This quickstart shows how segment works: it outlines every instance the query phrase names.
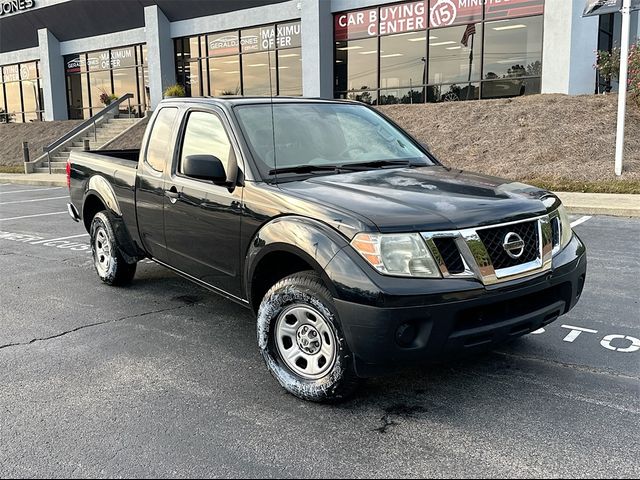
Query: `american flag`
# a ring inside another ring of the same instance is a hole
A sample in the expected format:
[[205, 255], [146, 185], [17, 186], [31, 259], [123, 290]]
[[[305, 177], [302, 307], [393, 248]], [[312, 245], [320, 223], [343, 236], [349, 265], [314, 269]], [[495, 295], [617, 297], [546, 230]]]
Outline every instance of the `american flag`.
[[468, 48], [468, 42], [471, 35], [475, 35], [476, 33], [476, 28], [475, 23], [471, 23], [473, 24], [468, 24], [461, 40], [462, 45], [463, 45]]

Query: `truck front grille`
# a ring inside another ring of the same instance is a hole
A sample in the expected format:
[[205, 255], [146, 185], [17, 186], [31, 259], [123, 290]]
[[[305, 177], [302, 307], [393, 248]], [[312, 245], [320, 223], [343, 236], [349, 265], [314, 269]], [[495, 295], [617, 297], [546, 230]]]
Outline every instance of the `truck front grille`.
[[453, 237], [445, 237], [443, 238], [434, 238], [435, 245], [438, 250], [447, 269], [450, 274], [459, 274], [464, 272], [465, 270], [464, 264], [460, 253]]
[[[540, 241], [538, 231], [538, 221], [531, 221], [533, 222], [520, 223], [492, 228], [478, 230], [478, 234], [484, 245], [491, 259], [494, 269], [500, 269], [512, 267], [533, 261], [538, 258], [540, 250]], [[517, 258], [511, 258], [503, 246], [506, 236], [512, 232], [516, 234], [524, 241], [524, 249], [521, 255]]]
[[[427, 232], [422, 235], [440, 267], [443, 277], [458, 277], [477, 278], [486, 286], [544, 272], [551, 269], [553, 244], [557, 241], [558, 233], [553, 231], [552, 220], [548, 214], [536, 218], [496, 225], [449, 231]], [[520, 250], [513, 245], [521, 245]]]

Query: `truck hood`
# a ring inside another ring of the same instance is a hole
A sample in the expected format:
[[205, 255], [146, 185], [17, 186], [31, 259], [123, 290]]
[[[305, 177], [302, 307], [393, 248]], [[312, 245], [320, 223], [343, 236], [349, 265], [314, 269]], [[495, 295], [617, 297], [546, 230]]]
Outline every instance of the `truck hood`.
[[382, 232], [434, 231], [460, 229], [517, 220], [548, 213], [542, 198], [550, 196], [549, 192], [525, 184], [438, 166], [390, 169], [381, 169], [309, 178], [305, 180], [280, 184], [281, 189], [299, 198], [330, 206], [339, 211], [351, 211], [355, 216], [368, 218]]

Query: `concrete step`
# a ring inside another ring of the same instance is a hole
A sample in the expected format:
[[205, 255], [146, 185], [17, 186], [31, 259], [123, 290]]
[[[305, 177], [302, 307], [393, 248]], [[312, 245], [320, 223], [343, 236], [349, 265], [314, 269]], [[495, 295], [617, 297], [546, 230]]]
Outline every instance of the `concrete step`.
[[120, 118], [115, 118], [109, 119], [109, 122], [120, 123], [128, 122], [133, 123], [135, 123], [141, 119], [133, 117], [132, 118], [122, 117], [118, 117]]
[[[53, 169], [54, 168], [63, 169], [63, 170], [66, 169], [66, 161], [62, 161], [52, 160], [51, 164]], [[48, 167], [47, 163], [45, 162], [43, 165], [44, 168]]]
[[[62, 168], [53, 168], [53, 163], [52, 165], [52, 169], [51, 173], [56, 174], [66, 174], [66, 166]], [[45, 166], [46, 167], [40, 167], [35, 169], [34, 173], [49, 173], [49, 169]]]

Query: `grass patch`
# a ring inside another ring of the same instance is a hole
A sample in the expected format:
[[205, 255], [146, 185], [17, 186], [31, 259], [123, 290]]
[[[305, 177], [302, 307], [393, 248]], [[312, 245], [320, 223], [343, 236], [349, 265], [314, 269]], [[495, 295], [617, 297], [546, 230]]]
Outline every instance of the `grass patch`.
[[590, 181], [584, 181], [557, 179], [558, 180], [548, 179], [541, 179], [531, 178], [523, 180], [524, 182], [538, 187], [553, 191], [593, 193], [633, 194], [640, 194], [640, 180], [612, 180]]
[[25, 165], [0, 165], [0, 173], [25, 173], [24, 166]]

